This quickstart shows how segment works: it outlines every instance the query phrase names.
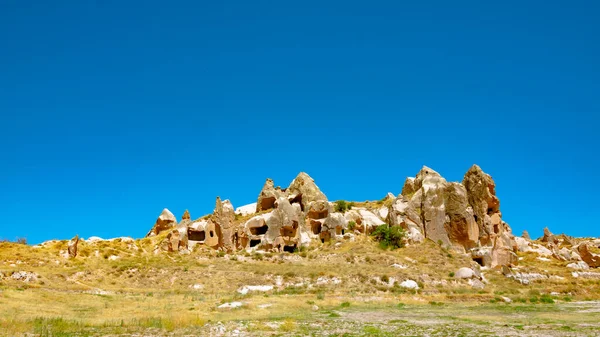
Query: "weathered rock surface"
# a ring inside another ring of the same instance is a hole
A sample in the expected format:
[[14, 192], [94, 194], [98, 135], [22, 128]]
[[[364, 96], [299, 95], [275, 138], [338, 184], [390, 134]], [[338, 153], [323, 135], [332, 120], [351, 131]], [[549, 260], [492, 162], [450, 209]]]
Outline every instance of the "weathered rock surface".
[[146, 236], [151, 236], [160, 234], [161, 232], [169, 230], [177, 226], [177, 221], [175, 216], [169, 210], [165, 208], [160, 215], [157, 220], [155, 224], [151, 230]]
[[483, 245], [491, 241], [490, 236], [495, 233], [498, 234], [501, 228], [493, 228], [490, 217], [493, 215], [499, 213], [500, 202], [495, 193], [495, 184], [491, 176], [483, 172], [479, 166], [473, 165], [465, 175], [462, 183], [465, 187], [467, 192], [468, 201], [473, 209], [475, 220], [479, 227], [479, 238], [484, 240]]
[[451, 183], [447, 185], [445, 192], [445, 200], [447, 219], [444, 227], [448, 234], [450, 242], [455, 246], [461, 247], [468, 250], [477, 246], [479, 238], [479, 228], [474, 219], [473, 211], [470, 205], [468, 204], [466, 188], [460, 184], [456, 183]]
[[521, 237], [527, 240], [531, 240], [530, 236], [528, 232], [529, 231], [524, 230], [522, 233]]
[[300, 202], [303, 211], [309, 208], [310, 203], [317, 201], [327, 201], [327, 197], [321, 191], [310, 176], [304, 172], [301, 172], [292, 182], [285, 192], [287, 192], [291, 202]]
[[217, 197], [216, 204], [213, 214], [213, 220], [216, 226], [218, 237], [219, 235], [219, 246], [227, 251], [231, 251], [235, 249], [237, 242], [237, 230], [234, 226], [235, 214], [234, 209], [230, 201], [228, 200], [221, 201], [220, 197]]
[[596, 268], [600, 267], [600, 254], [595, 254], [590, 251], [588, 245], [588, 243], [583, 243], [578, 246], [578, 252], [582, 260], [590, 266], [588, 267]]
[[273, 180], [269, 178], [266, 181], [259, 195], [256, 206], [256, 212], [260, 212], [266, 210], [273, 209], [275, 206], [275, 202], [279, 197], [283, 195], [283, 193], [280, 188], [275, 189]]

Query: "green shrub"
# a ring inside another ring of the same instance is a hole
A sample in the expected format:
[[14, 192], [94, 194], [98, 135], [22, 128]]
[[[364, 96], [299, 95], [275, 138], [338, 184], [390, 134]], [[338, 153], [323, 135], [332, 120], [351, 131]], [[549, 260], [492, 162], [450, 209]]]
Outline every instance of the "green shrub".
[[377, 227], [375, 231], [371, 234], [379, 244], [382, 249], [392, 248], [390, 249], [403, 248], [404, 244], [403, 240], [406, 234], [403, 229], [399, 226], [391, 226], [384, 224]]
[[335, 204], [335, 210], [336, 212], [340, 212], [344, 213], [347, 209], [348, 211], [348, 204], [343, 200], [337, 200]]
[[449, 278], [450, 276], [451, 278], [455, 276], [455, 273], [454, 272], [450, 272], [449, 274]]
[[350, 302], [344, 302], [339, 305], [343, 308], [351, 307], [350, 306]]
[[354, 221], [349, 221], [348, 224], [348, 230], [352, 231], [354, 230], [356, 226], [356, 222]]
[[541, 296], [540, 301], [540, 302], [548, 304], [552, 304], [555, 303], [554, 299], [549, 295], [545, 294]]

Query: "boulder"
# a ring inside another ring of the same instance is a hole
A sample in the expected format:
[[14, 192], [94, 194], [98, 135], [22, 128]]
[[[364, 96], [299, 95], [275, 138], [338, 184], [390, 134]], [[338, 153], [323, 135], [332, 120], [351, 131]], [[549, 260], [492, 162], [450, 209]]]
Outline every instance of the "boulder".
[[[472, 208], [474, 213], [474, 218], [478, 225], [480, 239], [484, 238], [486, 243], [492, 241], [491, 234], [500, 234], [493, 228], [490, 217], [494, 214], [499, 213], [500, 202], [496, 195], [495, 188], [495, 184], [491, 176], [483, 172], [479, 166], [473, 165], [465, 175], [462, 184], [466, 187], [468, 201]], [[497, 228], [498, 231], [502, 228]]]
[[513, 251], [511, 240], [508, 234], [504, 233], [495, 237], [494, 244], [492, 251], [492, 256], [491, 267], [493, 268], [499, 266], [509, 266], [516, 265], [518, 261], [518, 257]]
[[418, 290], [419, 288], [419, 286], [417, 282], [409, 279], [410, 280], [406, 280], [400, 283], [400, 287], [409, 289]]
[[286, 190], [289, 196], [290, 202], [293, 203], [298, 202], [301, 206], [302, 211], [307, 210], [309, 207], [310, 203], [318, 201], [327, 201], [327, 197], [321, 191], [310, 176], [304, 172], [301, 172], [292, 182]]
[[68, 243], [68, 254], [70, 258], [74, 258], [77, 256], [78, 244], [80, 239], [79, 238], [77, 234], [75, 237], [71, 239]]
[[475, 277], [475, 273], [472, 268], [462, 267], [455, 273], [455, 277], [458, 279], [470, 279]]
[[596, 268], [600, 267], [600, 254], [597, 254], [593, 253], [589, 250], [588, 243], [583, 243], [579, 245], [577, 250], [582, 260], [590, 266], [588, 267]]
[[529, 231], [524, 230], [522, 233], [521, 237], [527, 240], [531, 240], [530, 236], [528, 232]]
[[284, 194], [278, 187], [277, 190], [274, 186], [273, 180], [269, 178], [266, 181], [259, 195], [256, 205], [256, 212], [260, 212], [266, 210], [273, 209], [275, 206], [275, 201]]
[[363, 228], [364, 232], [368, 234], [372, 232], [375, 228], [381, 225], [385, 224], [385, 222], [383, 221], [373, 213], [369, 211], [360, 209], [358, 213], [361, 219], [360, 224]]
[[161, 213], [157, 220], [155, 224], [148, 234], [146, 235], [147, 237], [157, 235], [164, 231], [170, 230], [177, 226], [177, 221], [174, 215], [169, 210], [165, 208]]
[[234, 208], [229, 200], [221, 201], [220, 197], [217, 197], [212, 219], [215, 222], [219, 239], [219, 246], [228, 251], [232, 251], [236, 248], [237, 240], [236, 236], [237, 230], [234, 223], [235, 217]]

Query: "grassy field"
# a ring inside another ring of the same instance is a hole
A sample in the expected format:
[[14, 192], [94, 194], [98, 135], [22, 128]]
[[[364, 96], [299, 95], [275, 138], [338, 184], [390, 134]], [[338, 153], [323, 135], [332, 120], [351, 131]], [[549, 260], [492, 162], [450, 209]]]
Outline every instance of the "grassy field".
[[[484, 275], [488, 282], [484, 289], [474, 289], [466, 281], [453, 278], [455, 270], [472, 264], [468, 257], [445, 250], [432, 242], [391, 251], [380, 250], [368, 237], [357, 237], [355, 241], [321, 244], [296, 253], [271, 253], [243, 252], [227, 254], [200, 246], [188, 255], [153, 253], [161, 237], [130, 242], [119, 240], [80, 244], [79, 257], [72, 259], [62, 257], [68, 242], [59, 241], [39, 247], [10, 243], [0, 243], [0, 314], [0, 334], [8, 336], [31, 334], [42, 336], [151, 335], [242, 335], [391, 336], [416, 335], [449, 336], [474, 335], [595, 336], [600, 328], [600, 308], [595, 300], [600, 299], [600, 280], [573, 277], [562, 261], [540, 261], [535, 254], [521, 254], [519, 272], [548, 274], [548, 278], [525, 285], [505, 277], [497, 270], [485, 270]], [[249, 285], [270, 285], [274, 288], [266, 292], [238, 293], [239, 288]], [[29, 272], [37, 277], [27, 282], [11, 278], [14, 272]], [[403, 289], [398, 284], [409, 279], [418, 282], [419, 290]], [[235, 309], [219, 309], [220, 304], [240, 301], [242, 307]]]

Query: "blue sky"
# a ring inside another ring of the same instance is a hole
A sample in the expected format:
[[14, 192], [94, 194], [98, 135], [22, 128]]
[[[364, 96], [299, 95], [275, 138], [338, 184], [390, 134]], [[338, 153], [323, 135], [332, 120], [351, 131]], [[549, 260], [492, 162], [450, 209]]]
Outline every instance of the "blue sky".
[[600, 4], [596, 1], [368, 1], [138, 1], [32, 1], [0, 0], [0, 216], [0, 238], [25, 237], [34, 244], [51, 238], [144, 236], [165, 206], [179, 216], [188, 208], [194, 219], [212, 211], [216, 195], [231, 199], [235, 207], [254, 202], [267, 176], [286, 187], [298, 172], [307, 171], [330, 199], [381, 199], [388, 191], [399, 193], [406, 176], [414, 176], [424, 164], [457, 182], [474, 162], [495, 178], [504, 218], [517, 234], [527, 228], [533, 236], [541, 236], [543, 227], [577, 236], [600, 236], [597, 216], [600, 75]]

